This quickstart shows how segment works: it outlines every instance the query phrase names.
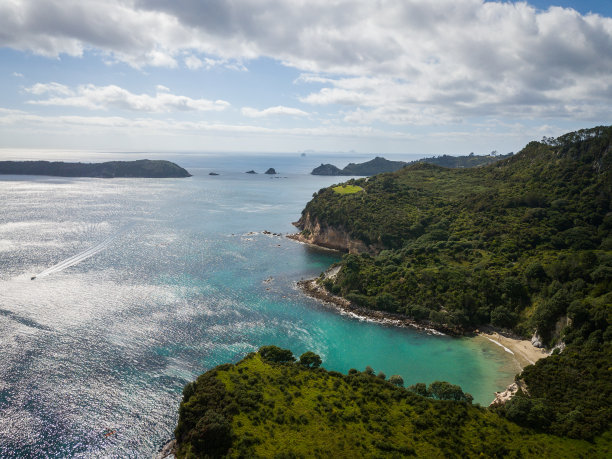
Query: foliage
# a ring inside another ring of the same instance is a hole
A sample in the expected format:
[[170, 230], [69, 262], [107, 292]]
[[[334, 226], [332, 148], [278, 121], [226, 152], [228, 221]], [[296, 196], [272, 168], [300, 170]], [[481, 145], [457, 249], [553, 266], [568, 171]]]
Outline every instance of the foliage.
[[[433, 326], [460, 333], [488, 323], [530, 337], [535, 330], [546, 345], [565, 344], [565, 350], [524, 369], [522, 376], [530, 393], [521, 393], [498, 411], [512, 421], [558, 435], [589, 439], [608, 431], [612, 413], [611, 337], [612, 295], [612, 126], [582, 130], [527, 145], [520, 153], [485, 167], [466, 169], [444, 169], [428, 164], [411, 165], [397, 172], [347, 182], [364, 189], [364, 194], [341, 196], [329, 189], [320, 190], [304, 209], [303, 219], [315, 221], [323, 228], [334, 227], [370, 247], [371, 253], [345, 255], [338, 276], [323, 283], [324, 287], [362, 307], [400, 313]], [[446, 384], [436, 386], [414, 385], [408, 389], [423, 396], [441, 398], [453, 392]]]
[[467, 156], [455, 156], [445, 155], [426, 158], [411, 162], [395, 161], [391, 161], [381, 157], [377, 157], [372, 160], [362, 163], [349, 163], [343, 170], [331, 164], [322, 164], [311, 171], [311, 175], [345, 176], [369, 176], [385, 172], [394, 172], [409, 165], [422, 162], [448, 168], [456, 168], [477, 167], [490, 164], [505, 158], [512, 156], [512, 152], [506, 155], [474, 155], [473, 153]]
[[340, 195], [332, 187], [320, 190], [303, 210], [303, 219], [340, 230], [369, 247], [384, 248], [374, 253], [347, 254], [337, 277], [325, 285], [328, 289], [363, 307], [403, 314], [448, 330], [460, 332], [488, 323], [513, 330], [529, 338], [535, 328], [546, 343], [552, 344], [561, 338], [562, 325], [558, 322], [569, 314], [573, 302], [597, 302], [612, 289], [612, 145], [612, 127], [599, 127], [565, 135], [545, 143], [531, 142], [520, 153], [484, 167], [447, 170], [424, 162], [408, 166], [395, 173], [386, 173], [365, 179], [349, 180], [346, 185], [363, 187], [364, 193]]
[[179, 412], [179, 425], [176, 431], [179, 458], [190, 457], [400, 457], [404, 456], [435, 457], [473, 456], [500, 457], [603, 456], [610, 445], [610, 435], [599, 438], [593, 443], [537, 433], [529, 428], [519, 426], [487, 410], [462, 402], [425, 398], [382, 379], [355, 370], [346, 375], [321, 369], [309, 369], [298, 363], [272, 363], [257, 354], [251, 354], [235, 365], [223, 365], [206, 373], [187, 386]]
[[283, 349], [277, 346], [271, 345], [260, 347], [258, 352], [264, 360], [271, 362], [278, 363], [287, 363], [295, 361], [295, 358], [290, 350]]
[[321, 365], [322, 361], [320, 356], [311, 351], [307, 351], [300, 356], [299, 363], [304, 366], [310, 368], [317, 368]]
[[333, 188], [334, 192], [342, 195], [358, 193], [358, 192], [363, 191], [363, 188], [353, 185], [343, 185], [345, 186], [340, 185]]
[[589, 439], [604, 432], [612, 419], [612, 366], [612, 343], [603, 341], [601, 333], [593, 332], [591, 337], [585, 342], [568, 346], [563, 352], [539, 361], [534, 365], [526, 367], [520, 376], [528, 386], [529, 394], [519, 394], [498, 410], [507, 418], [521, 424], [532, 426], [557, 435]]

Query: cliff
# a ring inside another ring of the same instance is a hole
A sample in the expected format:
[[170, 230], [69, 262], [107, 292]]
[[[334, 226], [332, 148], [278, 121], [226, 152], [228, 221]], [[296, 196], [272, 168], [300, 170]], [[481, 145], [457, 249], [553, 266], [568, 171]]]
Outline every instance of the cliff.
[[377, 254], [383, 247], [379, 244], [367, 244], [361, 240], [354, 238], [346, 231], [342, 227], [330, 226], [325, 224], [321, 224], [317, 218], [314, 218], [306, 211], [298, 221], [292, 224], [302, 231], [290, 237], [294, 239], [307, 243], [344, 252], [353, 253], [366, 253]]
[[99, 163], [75, 163], [40, 161], [0, 161], [0, 174], [25, 175], [40, 175], [70, 177], [122, 178], [175, 178], [190, 177], [189, 172], [176, 164], [165, 160], [150, 160], [146, 159], [133, 161], [115, 161]]

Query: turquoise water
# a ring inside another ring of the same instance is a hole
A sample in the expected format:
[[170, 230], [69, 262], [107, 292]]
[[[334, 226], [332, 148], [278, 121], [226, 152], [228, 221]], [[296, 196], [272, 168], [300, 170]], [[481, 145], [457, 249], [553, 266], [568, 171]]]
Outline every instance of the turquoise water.
[[[285, 234], [294, 231], [292, 225], [313, 192], [338, 180], [305, 174], [321, 161], [299, 158], [208, 157], [188, 159], [192, 179], [71, 179], [5, 176], [0, 181], [0, 319], [0, 457], [148, 457], [172, 436], [183, 385], [214, 365], [235, 360], [267, 343], [292, 349], [296, 355], [310, 349], [321, 355], [326, 368], [344, 372], [369, 366], [388, 375], [401, 374], [407, 384], [444, 379], [460, 385], [481, 403], [489, 403], [494, 393], [512, 380], [515, 369], [508, 353], [492, 344], [391, 327], [344, 316], [300, 293], [295, 286], [295, 281], [316, 276], [339, 258], [332, 252], [316, 250], [282, 237], [263, 234], [264, 230]], [[263, 170], [275, 166], [281, 178], [242, 173], [250, 169]], [[222, 173], [218, 177], [207, 176], [210, 170]]]

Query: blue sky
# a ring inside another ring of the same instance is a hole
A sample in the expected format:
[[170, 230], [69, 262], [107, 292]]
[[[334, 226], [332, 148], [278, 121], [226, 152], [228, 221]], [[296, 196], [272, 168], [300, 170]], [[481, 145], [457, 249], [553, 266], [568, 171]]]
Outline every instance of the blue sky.
[[458, 154], [518, 151], [528, 141], [577, 129], [611, 123], [612, 89], [612, 1], [576, 1], [486, 2], [482, 0], [362, 0], [229, 0], [211, 3], [197, 0], [17, 0], [0, 4], [0, 155], [15, 157], [23, 149], [60, 149], [95, 151], [295, 152], [304, 150], [420, 154]]

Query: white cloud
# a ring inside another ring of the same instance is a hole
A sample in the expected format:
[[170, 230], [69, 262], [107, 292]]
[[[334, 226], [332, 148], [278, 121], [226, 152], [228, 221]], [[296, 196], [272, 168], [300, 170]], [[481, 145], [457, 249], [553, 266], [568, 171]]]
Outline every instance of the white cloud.
[[17, 72], [13, 72], [12, 75], [13, 76], [18, 78], [22, 78], [25, 76], [21, 73]]
[[191, 70], [195, 70], [200, 68], [204, 65], [202, 61], [198, 58], [196, 56], [190, 55], [186, 57], [184, 61], [187, 68]]
[[601, 113], [601, 105], [612, 105], [612, 19], [592, 14], [582, 16], [574, 10], [555, 7], [540, 11], [523, 2], [495, 2], [480, 0], [301, 0], [235, 0], [215, 3], [192, 0], [25, 0], [0, 3], [0, 45], [48, 56], [81, 56], [86, 49], [101, 53], [109, 59], [123, 61], [136, 67], [149, 66], [176, 67], [179, 59], [189, 68], [224, 66], [244, 69], [243, 62], [264, 56], [309, 73], [296, 82], [325, 86], [303, 97], [304, 102], [320, 105], [340, 104], [355, 109], [345, 120], [371, 118], [400, 124], [429, 119], [447, 120], [476, 116], [554, 116], [589, 118]]
[[194, 99], [189, 97], [172, 94], [168, 87], [157, 85], [157, 91], [155, 95], [141, 94], [136, 94], [115, 85], [97, 86], [91, 84], [81, 85], [74, 89], [58, 83], [38, 83], [25, 90], [36, 95], [48, 95], [52, 97], [45, 99], [30, 100], [26, 103], [33, 105], [76, 107], [94, 110], [122, 109], [131, 111], [150, 112], [197, 111], [219, 111], [224, 110], [230, 106], [228, 102], [221, 100]]
[[73, 94], [73, 91], [68, 87], [62, 84], [55, 82], [49, 83], [37, 83], [29, 88], [25, 88], [26, 91], [35, 95], [52, 94], [68, 96]]
[[300, 109], [282, 106], [274, 106], [262, 110], [258, 110], [250, 107], [245, 107], [241, 109], [241, 113], [245, 116], [253, 118], [261, 118], [265, 117], [281, 115], [303, 117], [308, 115], [308, 113]]

